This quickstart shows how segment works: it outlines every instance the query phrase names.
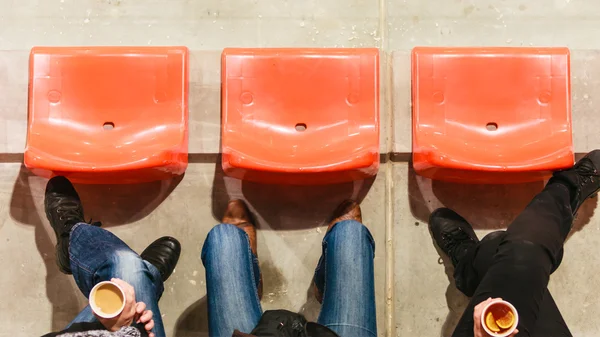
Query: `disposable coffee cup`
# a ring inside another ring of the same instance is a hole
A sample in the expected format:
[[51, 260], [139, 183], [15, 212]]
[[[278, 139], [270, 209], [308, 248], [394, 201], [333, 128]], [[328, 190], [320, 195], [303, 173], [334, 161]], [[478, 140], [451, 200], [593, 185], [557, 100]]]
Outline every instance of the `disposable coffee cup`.
[[102, 318], [109, 319], [117, 317], [124, 310], [125, 302], [125, 291], [117, 284], [110, 281], [104, 281], [95, 285], [92, 289], [89, 296], [89, 304], [93, 312], [98, 316]]
[[490, 303], [485, 306], [482, 312], [481, 321], [482, 326], [486, 333], [494, 337], [505, 337], [509, 336], [514, 332], [518, 325], [519, 319], [518, 313], [515, 307], [510, 302], [499, 300]]

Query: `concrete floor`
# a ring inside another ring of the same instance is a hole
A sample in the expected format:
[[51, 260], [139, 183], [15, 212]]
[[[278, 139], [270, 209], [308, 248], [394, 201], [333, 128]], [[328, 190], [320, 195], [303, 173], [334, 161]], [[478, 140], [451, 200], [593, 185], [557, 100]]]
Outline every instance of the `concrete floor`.
[[[203, 336], [207, 334], [204, 270], [199, 259], [202, 242], [221, 214], [228, 198], [244, 197], [259, 217], [259, 253], [265, 278], [264, 308], [285, 308], [302, 312], [310, 319], [315, 319], [320, 308], [309, 290], [311, 275], [318, 258], [327, 216], [343, 198], [353, 197], [362, 200], [365, 222], [376, 238], [376, 284], [379, 333], [383, 336], [448, 336], [467, 301], [449, 281], [448, 261], [441, 265], [425, 223], [430, 211], [444, 204], [457, 210], [474, 224], [480, 234], [507, 226], [543, 184], [539, 183], [505, 186], [471, 186], [434, 182], [416, 176], [410, 167], [410, 48], [420, 45], [569, 46], [572, 50], [573, 118], [575, 150], [582, 154], [600, 145], [600, 115], [595, 113], [595, 98], [600, 89], [600, 10], [595, 0], [433, 0], [429, 1], [411, 0], [315, 0], [301, 1], [263, 0], [225, 2], [216, 0], [38, 0], [34, 1], [0, 0], [0, 243], [0, 314], [1, 336], [34, 336], [63, 327], [86, 302], [69, 276], [59, 274], [54, 262], [53, 234], [43, 214], [44, 179], [32, 175], [21, 165], [26, 129], [28, 52], [33, 45], [186, 45], [191, 49], [190, 104], [190, 165], [182, 180], [123, 186], [79, 186], [88, 217], [104, 221], [104, 225], [139, 251], [159, 235], [172, 235], [181, 239], [184, 248], [179, 267], [167, 283], [161, 306], [169, 336]], [[219, 147], [219, 49], [229, 46], [276, 46], [379, 47], [382, 51], [382, 71], [381, 152], [394, 154], [382, 164], [378, 177], [372, 181], [323, 187], [297, 187], [263, 186], [224, 177], [217, 164]], [[575, 336], [598, 336], [600, 303], [597, 299], [599, 258], [595, 254], [600, 244], [600, 217], [593, 215], [597, 200], [591, 200], [581, 209], [561, 267], [551, 278], [550, 288]]]

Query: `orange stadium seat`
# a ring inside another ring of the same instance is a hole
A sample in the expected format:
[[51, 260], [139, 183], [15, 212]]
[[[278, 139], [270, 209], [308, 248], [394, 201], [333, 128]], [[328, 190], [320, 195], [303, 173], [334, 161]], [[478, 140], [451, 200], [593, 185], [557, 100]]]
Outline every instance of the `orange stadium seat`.
[[465, 183], [516, 183], [540, 180], [550, 177], [551, 171], [571, 167], [574, 163], [571, 118], [570, 56], [568, 48], [439, 48], [417, 47], [412, 52], [413, 131], [413, 165], [417, 173], [428, 178]]
[[222, 56], [222, 167], [227, 175], [241, 179], [267, 183], [298, 184], [328, 184], [363, 179], [376, 175], [379, 165], [379, 51], [374, 48], [359, 49], [224, 49]]
[[34, 47], [30, 56], [28, 133], [24, 159], [25, 165], [36, 174], [45, 177], [64, 175], [77, 183], [134, 183], [165, 179], [185, 173], [187, 165], [188, 137], [188, 50], [184, 47]]

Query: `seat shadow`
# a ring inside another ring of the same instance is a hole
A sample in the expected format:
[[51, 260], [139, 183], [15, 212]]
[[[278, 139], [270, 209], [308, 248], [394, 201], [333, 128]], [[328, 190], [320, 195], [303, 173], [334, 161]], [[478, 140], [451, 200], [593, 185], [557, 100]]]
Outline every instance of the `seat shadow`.
[[[546, 186], [544, 181], [516, 184], [462, 184], [428, 179], [417, 175], [411, 165], [409, 169], [408, 186], [410, 209], [414, 217], [426, 223], [432, 211], [440, 207], [446, 207], [455, 211], [468, 220], [474, 229], [491, 230], [506, 229], [525, 208], [529, 203]], [[582, 204], [577, 213], [569, 237], [584, 228], [590, 221], [598, 202], [598, 196], [587, 200]]]
[[209, 335], [208, 324], [208, 318], [207, 295], [198, 300], [191, 305], [180, 315], [175, 324], [174, 337], [205, 337]]
[[363, 180], [338, 184], [320, 185], [289, 185], [265, 184], [240, 180], [225, 176], [221, 166], [220, 154], [215, 167], [212, 195], [212, 207], [213, 215], [217, 221], [221, 219], [229, 200], [238, 198], [246, 201], [257, 222], [257, 227], [262, 229], [283, 230], [290, 230], [307, 229], [325, 225], [335, 208], [343, 201], [347, 199], [352, 199], [360, 203], [364, 199], [376, 178], [374, 177]]
[[46, 296], [52, 306], [52, 318], [51, 327], [52, 331], [62, 330], [79, 312], [84, 305], [84, 297], [78, 295], [79, 291], [70, 276], [61, 273], [57, 266], [55, 256], [55, 244], [52, 238], [54, 235], [52, 229], [46, 225], [40, 216], [40, 210], [43, 215], [43, 192], [47, 180], [34, 175], [22, 164], [13, 188], [10, 207], [10, 216], [16, 223], [34, 227], [35, 242], [38, 252], [43, 261], [46, 273]]
[[453, 276], [454, 268], [450, 259], [436, 246], [436, 250], [440, 256], [438, 263], [442, 264], [444, 267], [445, 273], [448, 279], [448, 285], [445, 294], [448, 310], [448, 314], [442, 326], [441, 336], [450, 337], [461, 318], [469, 302], [469, 298], [456, 288], [455, 281]]
[[418, 219], [427, 223], [431, 212], [440, 207], [448, 207], [467, 219], [475, 229], [484, 229], [493, 230], [506, 228], [527, 205], [544, 187], [544, 181], [518, 184], [462, 184], [428, 179], [417, 175], [411, 165], [409, 169], [408, 183], [410, 208], [413, 215]]
[[76, 184], [75, 187], [80, 196], [85, 211], [86, 221], [90, 218], [101, 221], [104, 227], [108, 227], [126, 224], [138, 221], [144, 218], [153, 212], [172, 192], [182, 180], [185, 175], [181, 175], [170, 179], [136, 184]]
[[301, 307], [298, 313], [303, 315], [309, 322], [317, 322], [321, 309], [321, 304], [317, 301], [314, 289], [312, 282], [311, 282], [306, 292], [306, 301]]

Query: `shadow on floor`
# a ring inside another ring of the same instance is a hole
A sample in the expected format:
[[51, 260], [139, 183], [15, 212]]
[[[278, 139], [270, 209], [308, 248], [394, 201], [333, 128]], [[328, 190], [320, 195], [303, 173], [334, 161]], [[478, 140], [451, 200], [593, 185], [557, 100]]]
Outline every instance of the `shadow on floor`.
[[220, 154], [215, 165], [215, 170], [212, 193], [212, 205], [213, 215], [217, 221], [221, 219], [229, 200], [238, 198], [246, 201], [257, 221], [257, 227], [262, 229], [283, 230], [306, 229], [325, 225], [331, 214], [340, 203], [347, 199], [353, 199], [360, 203], [366, 196], [374, 181], [375, 177], [369, 179], [345, 183], [325, 185], [288, 185], [264, 184], [240, 180], [225, 176], [221, 166]]
[[[413, 216], [427, 224], [432, 211], [440, 207], [446, 207], [455, 211], [469, 221], [475, 229], [494, 230], [505, 230], [523, 210], [537, 193], [541, 191], [545, 185], [543, 181], [519, 184], [494, 185], [474, 184], [460, 184], [428, 179], [417, 175], [410, 163], [408, 177], [408, 190], [410, 207]], [[455, 287], [453, 274], [454, 270], [451, 262], [447, 257], [435, 244], [432, 237], [432, 244], [440, 256], [440, 264], [444, 265], [449, 284], [446, 293], [446, 299], [449, 312], [443, 325], [441, 333], [442, 336], [450, 336], [461, 317], [468, 303], [468, 298]], [[598, 202], [598, 198], [589, 199], [581, 206], [575, 219], [569, 237], [589, 223]]]
[[427, 224], [431, 212], [440, 207], [449, 207], [467, 219], [475, 229], [499, 229], [506, 228], [526, 206], [533, 197], [543, 189], [544, 183], [540, 182], [501, 185], [467, 184], [454, 183], [428, 179], [417, 175], [411, 164], [408, 176], [409, 199], [412, 215]]
[[208, 336], [208, 318], [207, 297], [205, 296], [196, 302], [195, 302], [184, 311], [179, 317], [176, 322], [173, 337], [203, 337]]
[[46, 180], [33, 175], [22, 165], [13, 189], [10, 208], [10, 215], [16, 222], [34, 227], [35, 233], [35, 242], [39, 253], [43, 260], [46, 271], [46, 295], [52, 306], [52, 331], [62, 330], [78, 313], [81, 307], [77, 288], [71, 280], [70, 276], [62, 274], [57, 268], [54, 251], [54, 243], [51, 238], [52, 230], [45, 228], [43, 221], [36, 210], [44, 206], [36, 206], [44, 203], [42, 199]]
[[299, 313], [305, 316], [306, 320], [310, 322], [317, 322], [321, 309], [321, 304], [316, 300], [313, 284], [311, 283], [308, 288], [306, 294], [306, 301], [304, 305], [300, 308]]
[[[278, 302], [278, 309], [289, 309], [294, 305], [286, 296], [288, 289], [288, 281], [283, 275], [281, 271], [273, 264], [270, 255], [266, 259], [262, 258], [260, 265], [260, 269], [263, 276], [264, 286], [263, 284], [264, 294], [262, 299], [262, 303], [271, 303], [276, 299]], [[303, 314], [308, 321], [316, 322], [321, 309], [321, 305], [316, 299], [312, 281], [307, 286], [305, 302], [298, 311], [298, 313]], [[312, 268], [316, 268], [315, 264]]]
[[444, 266], [445, 272], [448, 279], [448, 285], [445, 294], [448, 310], [448, 314], [442, 326], [441, 336], [451, 336], [463, 313], [469, 302], [469, 298], [456, 288], [455, 281], [453, 276], [454, 270], [451, 260], [436, 246], [435, 247], [440, 257], [438, 262]]
[[[44, 214], [43, 206], [44, 190], [48, 180], [34, 175], [22, 164], [13, 188], [10, 209], [10, 216], [18, 223], [34, 227], [36, 244], [38, 251], [44, 262], [46, 273], [46, 295], [53, 307], [52, 331], [62, 330], [78, 313], [85, 303], [71, 276], [62, 274], [58, 269], [55, 258], [55, 244], [52, 238], [54, 234], [47, 222], [40, 214]], [[171, 180], [141, 184], [119, 185], [75, 185], [84, 205], [86, 220], [92, 218], [102, 221], [104, 227], [129, 223], [143, 218], [154, 210], [173, 190], [182, 178]]]
[[150, 214], [166, 199], [182, 180], [185, 175], [181, 175], [171, 179], [135, 184], [110, 184], [88, 185], [79, 184], [75, 185], [84, 206], [86, 221], [90, 218], [95, 219], [102, 222], [103, 227], [107, 227], [131, 223], [141, 220]]

